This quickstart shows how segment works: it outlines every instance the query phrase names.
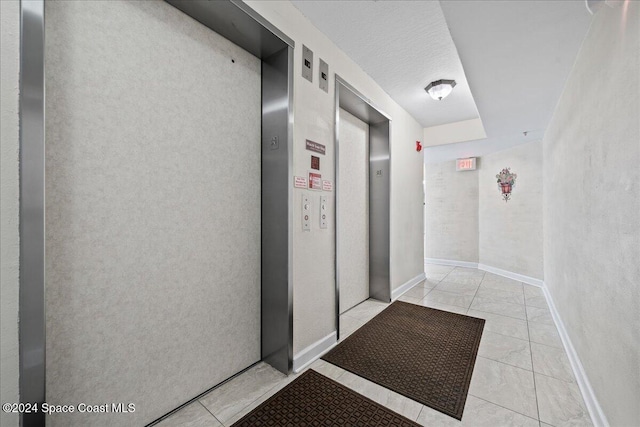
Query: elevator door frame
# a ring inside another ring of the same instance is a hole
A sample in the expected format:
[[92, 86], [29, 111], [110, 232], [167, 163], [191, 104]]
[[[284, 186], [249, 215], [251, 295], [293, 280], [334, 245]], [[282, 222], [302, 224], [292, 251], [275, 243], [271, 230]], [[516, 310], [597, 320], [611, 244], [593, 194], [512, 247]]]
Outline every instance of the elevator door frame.
[[337, 340], [340, 340], [340, 276], [339, 272], [341, 249], [339, 243], [340, 220], [339, 215], [339, 194], [340, 190], [339, 171], [339, 147], [340, 109], [343, 109], [369, 125], [368, 157], [369, 162], [369, 297], [387, 303], [391, 301], [390, 260], [390, 189], [391, 157], [390, 153], [391, 117], [376, 106], [360, 92], [336, 74], [335, 90], [335, 206], [334, 216], [336, 225], [335, 244], [335, 316]]
[[[294, 41], [241, 1], [231, 0], [223, 2], [203, 0], [184, 1], [166, 0], [165, 1], [262, 60], [262, 131], [260, 148], [262, 155], [261, 202], [261, 359], [287, 375], [292, 371], [293, 353], [292, 245], [293, 158], [293, 67]], [[20, 200], [19, 215], [20, 225], [19, 338], [19, 386], [21, 403], [45, 403], [45, 329], [45, 172], [45, 58], [44, 0], [22, 0], [20, 8], [21, 29], [20, 42]], [[24, 427], [45, 426], [44, 413], [39, 412], [21, 415], [20, 424]]]

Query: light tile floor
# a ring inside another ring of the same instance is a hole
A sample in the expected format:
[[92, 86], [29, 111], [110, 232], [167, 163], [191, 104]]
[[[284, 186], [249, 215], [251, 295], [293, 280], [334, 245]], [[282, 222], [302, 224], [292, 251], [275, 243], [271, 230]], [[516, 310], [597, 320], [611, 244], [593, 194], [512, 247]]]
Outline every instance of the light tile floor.
[[[315, 361], [310, 367], [424, 426], [523, 426], [530, 427], [565, 426], [592, 426], [591, 422], [560, 339], [541, 289], [475, 269], [434, 265], [425, 267], [427, 279], [404, 294], [398, 300], [482, 318], [486, 320], [462, 421], [459, 421], [321, 360]], [[285, 376], [264, 363], [260, 363], [158, 424], [159, 427], [179, 426], [196, 427], [229, 426], [295, 379], [297, 375]], [[369, 299], [341, 316], [340, 337], [344, 339], [385, 308], [387, 304]]]

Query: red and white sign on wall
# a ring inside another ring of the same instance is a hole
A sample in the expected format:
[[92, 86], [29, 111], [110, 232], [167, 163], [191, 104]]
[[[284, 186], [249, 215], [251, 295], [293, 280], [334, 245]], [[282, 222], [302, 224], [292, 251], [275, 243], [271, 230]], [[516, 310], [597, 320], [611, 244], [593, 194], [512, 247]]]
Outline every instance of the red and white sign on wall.
[[297, 188], [307, 188], [307, 178], [305, 177], [294, 176], [294, 187]]
[[321, 174], [316, 173], [312, 172], [309, 172], [309, 178], [308, 185], [309, 183], [308, 189], [320, 190], [322, 189], [322, 185]]
[[456, 171], [476, 170], [476, 157], [471, 157], [473, 158], [469, 158], [457, 159], [456, 164]]
[[332, 181], [328, 180], [323, 180], [322, 183], [322, 190], [325, 191], [332, 191], [333, 187]]

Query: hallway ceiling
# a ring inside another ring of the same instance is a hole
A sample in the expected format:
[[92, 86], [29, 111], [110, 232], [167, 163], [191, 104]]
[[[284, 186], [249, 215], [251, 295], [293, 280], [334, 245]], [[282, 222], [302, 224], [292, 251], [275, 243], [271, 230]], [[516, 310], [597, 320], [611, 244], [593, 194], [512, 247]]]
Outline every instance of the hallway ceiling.
[[[425, 127], [477, 118], [478, 112], [453, 41], [449, 33], [440, 4], [436, 1], [314, 1], [300, 0], [292, 2], [308, 19], [351, 58], [388, 93], [391, 97]], [[431, 82], [442, 78], [456, 80], [457, 84], [451, 95], [441, 101], [433, 100], [423, 89]], [[349, 82], [357, 87], [357, 82]]]
[[[400, 105], [425, 127], [447, 124], [480, 117], [488, 137], [484, 139], [425, 148], [425, 160], [442, 161], [459, 157], [478, 156], [542, 138], [591, 21], [583, 0], [533, 0], [511, 1], [495, 0], [387, 1], [319, 1], [299, 0], [292, 3], [318, 28], [346, 53]], [[454, 78], [458, 84], [451, 95], [442, 101], [433, 101], [423, 89], [429, 82], [440, 78]]]

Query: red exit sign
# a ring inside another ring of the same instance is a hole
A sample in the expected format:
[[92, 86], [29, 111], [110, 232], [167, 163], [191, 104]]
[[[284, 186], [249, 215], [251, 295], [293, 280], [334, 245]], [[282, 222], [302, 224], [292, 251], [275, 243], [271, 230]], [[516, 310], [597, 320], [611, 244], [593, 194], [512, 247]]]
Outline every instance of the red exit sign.
[[471, 158], [457, 159], [456, 166], [456, 171], [475, 170], [476, 168], [476, 159], [477, 158], [473, 157]]

